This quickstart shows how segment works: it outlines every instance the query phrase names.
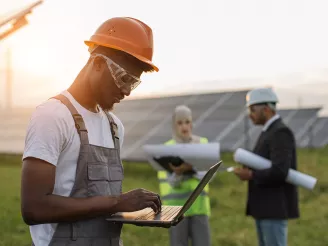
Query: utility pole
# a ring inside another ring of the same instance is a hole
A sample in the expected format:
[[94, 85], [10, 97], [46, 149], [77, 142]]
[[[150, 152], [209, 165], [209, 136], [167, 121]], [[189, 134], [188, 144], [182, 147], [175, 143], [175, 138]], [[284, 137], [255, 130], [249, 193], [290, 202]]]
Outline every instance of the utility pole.
[[[0, 31], [0, 41], [1, 41], [11, 35], [15, 32], [28, 24], [27, 18], [26, 17], [30, 14], [31, 14], [33, 9], [37, 6], [43, 3], [43, 0], [38, 0], [38, 1], [32, 4], [25, 8], [15, 12], [9, 16], [5, 18], [1, 18], [0, 23], [0, 28], [1, 28], [7, 25], [11, 27], [5, 29], [5, 31]], [[6, 56], [6, 66], [7, 64], [5, 71], [6, 76], [5, 89], [5, 109], [10, 110], [12, 109], [12, 86], [13, 82], [12, 77], [11, 51], [9, 47], [8, 48]]]
[[302, 100], [301, 96], [298, 96], [298, 109], [301, 109], [302, 105]]
[[7, 110], [11, 110], [12, 108], [12, 87], [13, 83], [12, 76], [12, 72], [11, 55], [11, 50], [9, 47], [7, 51], [6, 62], [7, 63], [6, 70], [6, 86], [5, 90], [6, 96], [5, 94], [6, 104], [6, 108]]
[[2, 40], [28, 24], [27, 18], [27, 15], [31, 14], [33, 9], [37, 6], [43, 3], [43, 0], [39, 0], [39, 1], [32, 4], [19, 11], [14, 11], [16, 12], [12, 15], [6, 18], [0, 20], [0, 27], [10, 24], [10, 28], [7, 28], [4, 32], [0, 32], [0, 40]]

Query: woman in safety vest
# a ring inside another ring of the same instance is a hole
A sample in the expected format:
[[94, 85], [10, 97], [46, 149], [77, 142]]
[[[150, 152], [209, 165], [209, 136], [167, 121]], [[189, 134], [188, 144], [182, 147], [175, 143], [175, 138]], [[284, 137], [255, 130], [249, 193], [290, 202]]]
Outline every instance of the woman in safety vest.
[[[194, 203], [184, 215], [185, 218], [176, 226], [170, 228], [170, 246], [187, 246], [190, 238], [193, 246], [210, 246], [210, 228], [209, 224], [210, 208], [210, 200], [208, 195], [209, 189], [208, 184]], [[193, 171], [193, 167], [189, 163], [184, 163], [177, 167], [171, 165], [173, 172], [172, 174], [165, 171], [159, 171], [158, 175], [161, 197], [163, 205], [183, 206], [187, 199], [197, 186], [204, 172], [199, 172], [195, 175], [190, 173]], [[173, 116], [172, 129], [173, 127], [173, 138], [165, 143], [166, 145], [170, 145], [178, 143], [206, 143], [208, 142], [207, 138], [196, 136], [192, 134], [192, 114], [190, 109], [184, 105], [176, 106]]]

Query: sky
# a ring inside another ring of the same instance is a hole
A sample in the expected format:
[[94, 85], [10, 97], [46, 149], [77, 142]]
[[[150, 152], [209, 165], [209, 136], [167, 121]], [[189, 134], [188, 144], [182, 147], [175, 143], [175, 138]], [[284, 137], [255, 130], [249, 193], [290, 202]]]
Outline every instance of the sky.
[[[285, 92], [304, 95], [310, 91], [314, 94], [319, 94], [324, 98], [328, 91], [328, 34], [326, 30], [328, 1], [306, 0], [188, 0], [170, 1], [130, 0], [111, 1], [105, 0], [44, 0], [43, 4], [35, 8], [29, 19], [29, 24], [9, 37], [0, 42], [0, 85], [3, 85], [6, 78], [4, 73], [6, 52], [11, 49], [14, 86], [14, 102], [18, 105], [34, 105], [67, 88], [72, 82], [86, 62], [89, 55], [83, 40], [88, 39], [102, 22], [114, 16], [128, 16], [140, 19], [146, 23], [153, 29], [154, 41], [154, 52], [153, 61], [160, 69], [159, 73], [145, 74], [141, 77], [143, 82], [131, 95], [136, 96], [177, 93], [191, 91], [207, 91], [234, 88], [245, 88], [256, 86], [272, 85]], [[0, 16], [14, 9], [23, 7], [36, 1], [26, 0], [0, 0]], [[313, 104], [322, 103], [317, 100]]]

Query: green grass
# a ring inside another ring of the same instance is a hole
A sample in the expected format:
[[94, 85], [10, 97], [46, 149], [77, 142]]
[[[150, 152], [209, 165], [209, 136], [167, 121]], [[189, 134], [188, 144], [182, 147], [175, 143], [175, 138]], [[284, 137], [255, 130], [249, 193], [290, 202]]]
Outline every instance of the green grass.
[[[323, 246], [328, 244], [328, 194], [328, 149], [320, 150], [298, 150], [299, 170], [319, 178], [315, 190], [311, 191], [300, 188], [300, 202], [301, 218], [289, 222], [289, 246]], [[245, 216], [246, 183], [240, 181], [230, 173], [219, 173], [211, 184], [210, 191], [212, 210], [212, 215], [210, 219], [212, 241], [212, 245], [237, 246], [244, 246], [257, 245], [254, 223], [252, 219]], [[10, 246], [15, 245], [27, 246], [31, 243], [28, 227], [22, 222], [20, 211], [20, 167], [21, 163], [20, 156], [0, 155], [0, 245]], [[156, 228], [138, 227], [131, 225], [125, 225], [123, 232], [124, 245], [168, 245], [168, 229]], [[156, 181], [156, 173], [148, 165], [128, 163], [124, 165], [125, 170], [124, 191], [140, 187], [158, 192], [158, 185]], [[222, 158], [226, 165], [233, 165], [231, 154], [224, 154]]]

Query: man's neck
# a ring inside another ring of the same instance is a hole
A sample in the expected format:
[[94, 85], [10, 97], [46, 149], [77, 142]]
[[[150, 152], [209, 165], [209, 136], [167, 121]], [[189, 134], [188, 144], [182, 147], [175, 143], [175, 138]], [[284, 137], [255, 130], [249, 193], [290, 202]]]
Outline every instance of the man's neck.
[[277, 114], [272, 114], [268, 116], [264, 124], [264, 125], [276, 115]]
[[[270, 126], [276, 119], [278, 117], [280, 117], [276, 114], [272, 115], [269, 119], [267, 119], [264, 125], [263, 124], [263, 128], [262, 131], [266, 131]], [[275, 119], [272, 118], [276, 117], [275, 118]]]
[[93, 95], [92, 97], [91, 91], [88, 87], [88, 84], [86, 78], [83, 74], [82, 70], [80, 73], [69, 88], [67, 90], [74, 98], [79, 104], [88, 110], [97, 113], [98, 111], [97, 104], [93, 99]]

